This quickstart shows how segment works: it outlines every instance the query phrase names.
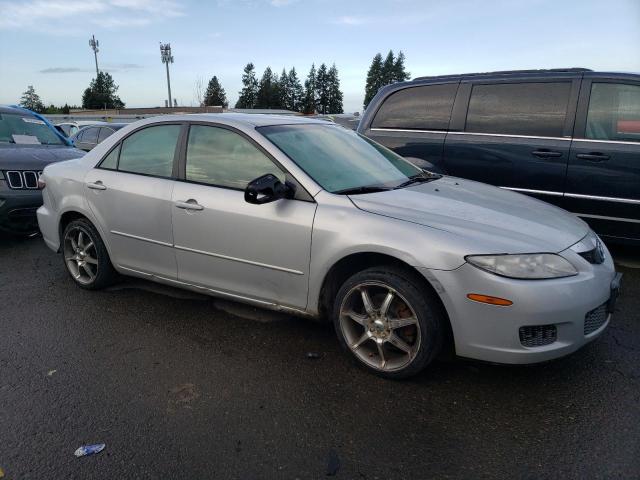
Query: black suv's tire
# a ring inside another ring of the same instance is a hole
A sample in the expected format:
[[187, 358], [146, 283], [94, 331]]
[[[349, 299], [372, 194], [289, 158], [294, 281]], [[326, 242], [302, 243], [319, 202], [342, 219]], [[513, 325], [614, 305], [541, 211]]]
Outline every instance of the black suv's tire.
[[61, 249], [66, 270], [77, 285], [84, 289], [96, 290], [109, 286], [117, 280], [118, 275], [111, 262], [105, 246], [97, 230], [89, 220], [84, 218], [80, 218], [70, 222], [64, 229], [61, 240]]
[[[358, 364], [383, 377], [397, 379], [410, 377], [422, 371], [440, 352], [446, 333], [444, 313], [435, 295], [413, 271], [393, 266], [378, 266], [359, 272], [347, 279], [336, 295], [332, 312], [333, 323], [340, 343], [344, 349], [350, 352]], [[365, 298], [369, 298], [369, 309], [365, 305]]]

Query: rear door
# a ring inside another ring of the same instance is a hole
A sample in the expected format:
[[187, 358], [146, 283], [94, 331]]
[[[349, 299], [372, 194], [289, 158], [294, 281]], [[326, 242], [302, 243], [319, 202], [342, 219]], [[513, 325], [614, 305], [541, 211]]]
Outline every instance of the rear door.
[[561, 206], [579, 88], [579, 79], [565, 77], [552, 79], [546, 78], [495, 80], [468, 80], [461, 83], [460, 92], [456, 100], [454, 119], [446, 140], [444, 152], [444, 165], [448, 174], [487, 183], [528, 194]]
[[384, 145], [404, 157], [408, 158], [420, 167], [439, 170], [441, 164], [444, 142], [458, 85], [458, 81], [446, 83], [415, 86], [394, 91], [384, 99], [374, 116], [368, 129], [363, 132], [366, 136]]
[[122, 268], [145, 274], [174, 279], [178, 277], [173, 242], [173, 233], [171, 221], [172, 197], [176, 167], [174, 162], [181, 130], [181, 124], [161, 124], [145, 127], [133, 132], [109, 152], [97, 167], [91, 170], [86, 177], [86, 198], [104, 237], [108, 240], [112, 261]]
[[590, 77], [586, 76], [582, 84], [576, 127], [576, 137], [573, 143], [568, 171], [565, 199], [567, 208], [585, 219], [597, 233], [611, 237], [640, 239], [640, 81], [633, 77], [623, 79]]

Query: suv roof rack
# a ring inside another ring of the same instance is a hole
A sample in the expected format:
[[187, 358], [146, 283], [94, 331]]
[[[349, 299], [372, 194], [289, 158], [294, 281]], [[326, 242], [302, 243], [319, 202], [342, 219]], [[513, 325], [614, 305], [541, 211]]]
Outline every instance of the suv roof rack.
[[417, 77], [412, 80], [418, 80], [443, 77], [466, 77], [488, 75], [500, 75], [519, 74], [540, 73], [544, 73], [548, 72], [553, 73], [572, 73], [591, 72], [591, 69], [578, 67], [572, 67], [568, 68], [537, 69], [519, 70], [510, 70], [498, 71], [482, 72], [459, 74], [436, 75]]

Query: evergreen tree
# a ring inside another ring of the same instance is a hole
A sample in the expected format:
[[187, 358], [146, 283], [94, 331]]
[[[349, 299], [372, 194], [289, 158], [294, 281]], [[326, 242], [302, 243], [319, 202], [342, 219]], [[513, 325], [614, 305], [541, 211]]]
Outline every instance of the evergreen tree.
[[311, 69], [304, 83], [304, 96], [302, 106], [302, 112], [306, 114], [311, 114], [315, 113], [316, 109], [316, 73], [315, 64], [312, 64]]
[[209, 82], [206, 90], [204, 96], [204, 106], [221, 106], [224, 108], [228, 108], [228, 103], [225, 90], [219, 82], [217, 76], [213, 76]]
[[382, 66], [381, 78], [382, 82], [381, 86], [390, 84], [394, 82], [395, 70], [394, 72], [395, 60], [394, 55], [392, 50], [390, 50], [387, 55]]
[[383, 63], [381, 53], [376, 54], [368, 71], [367, 76], [365, 89], [364, 108], [366, 108], [381, 86], [383, 86], [382, 79], [382, 71]]
[[411, 77], [410, 73], [406, 72], [404, 63], [405, 59], [404, 53], [401, 50], [395, 60], [393, 68], [393, 82], [400, 82], [405, 81], [410, 79]]
[[285, 108], [294, 111], [301, 111], [304, 95], [304, 91], [301, 83], [297, 76], [297, 73], [294, 66], [289, 72], [287, 80], [288, 88], [288, 96], [287, 100], [285, 104]]
[[61, 108], [61, 112], [68, 115], [70, 112], [70, 107], [66, 102], [65, 105]]
[[253, 63], [249, 63], [245, 66], [242, 78], [243, 87], [239, 94], [239, 98], [235, 106], [237, 108], [246, 108], [250, 109], [256, 107], [258, 86], [258, 82], [255, 73], [255, 68]]
[[277, 76], [272, 71], [270, 67], [267, 67], [264, 72], [258, 87], [256, 108], [281, 108], [280, 99], [280, 90]]
[[336, 114], [343, 113], [343, 94], [340, 88], [340, 83], [338, 75], [338, 71], [334, 63], [327, 73], [328, 83], [328, 114]]
[[45, 107], [39, 96], [32, 85], [29, 85], [27, 89], [23, 94], [21, 98], [20, 105], [24, 108], [34, 111], [38, 113], [42, 113], [45, 111]]
[[316, 112], [323, 114], [328, 114], [328, 98], [329, 94], [328, 85], [328, 74], [326, 65], [323, 62], [317, 71], [315, 87], [316, 105]]
[[281, 108], [288, 109], [288, 103], [291, 96], [291, 88], [286, 70], [283, 68], [278, 82], [279, 104]]
[[84, 92], [82, 98], [82, 107], [86, 109], [100, 109], [104, 108], [115, 109], [119, 109], [124, 108], [125, 104], [121, 100], [116, 94], [118, 87], [109, 73], [103, 72], [99, 72], [96, 78], [92, 80], [89, 86]]

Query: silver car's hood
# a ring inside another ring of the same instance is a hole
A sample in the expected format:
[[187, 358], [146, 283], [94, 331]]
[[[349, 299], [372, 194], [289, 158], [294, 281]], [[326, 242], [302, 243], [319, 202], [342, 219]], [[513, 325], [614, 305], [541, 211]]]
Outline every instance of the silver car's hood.
[[559, 208], [530, 197], [477, 182], [451, 177], [441, 179], [407, 188], [376, 193], [350, 196], [355, 205], [362, 210], [403, 220], [450, 232], [474, 240], [488, 253], [559, 252], [579, 241], [589, 230], [587, 224], [575, 216]]

